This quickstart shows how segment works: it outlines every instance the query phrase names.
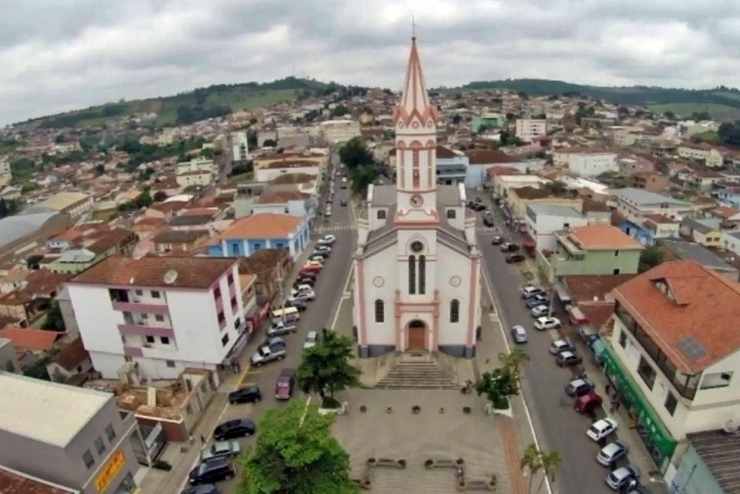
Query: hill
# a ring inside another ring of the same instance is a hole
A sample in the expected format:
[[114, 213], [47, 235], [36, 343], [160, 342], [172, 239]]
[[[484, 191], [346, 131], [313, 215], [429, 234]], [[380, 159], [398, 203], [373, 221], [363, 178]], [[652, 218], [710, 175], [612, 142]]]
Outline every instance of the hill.
[[299, 97], [321, 94], [336, 88], [336, 84], [328, 84], [308, 79], [289, 77], [267, 83], [251, 82], [247, 83], [214, 85], [170, 96], [109, 103], [81, 110], [32, 119], [17, 125], [30, 125], [49, 128], [74, 127], [90, 127], [121, 116], [155, 112], [158, 116], [155, 123], [161, 126], [191, 123], [204, 118], [219, 116], [232, 112], [283, 102], [293, 101]]
[[676, 115], [688, 117], [694, 112], [706, 111], [714, 118], [725, 121], [740, 119], [740, 89], [721, 87], [715, 89], [699, 90], [645, 86], [615, 87], [584, 85], [554, 80], [538, 79], [509, 79], [495, 81], [478, 81], [469, 83], [457, 89], [476, 91], [474, 90], [504, 89], [536, 96], [551, 95], [579, 95], [618, 104], [647, 106], [651, 110], [660, 112], [673, 111]]

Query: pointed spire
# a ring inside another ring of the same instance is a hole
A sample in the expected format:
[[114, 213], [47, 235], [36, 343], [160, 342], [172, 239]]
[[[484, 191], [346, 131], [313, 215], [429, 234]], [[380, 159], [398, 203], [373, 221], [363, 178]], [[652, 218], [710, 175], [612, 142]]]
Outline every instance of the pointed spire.
[[415, 114], [423, 121], [430, 117], [436, 121], [436, 113], [434, 108], [430, 101], [426, 90], [421, 63], [416, 44], [416, 37], [414, 32], [407, 68], [405, 81], [401, 100], [397, 112], [396, 120], [401, 119], [407, 121]]

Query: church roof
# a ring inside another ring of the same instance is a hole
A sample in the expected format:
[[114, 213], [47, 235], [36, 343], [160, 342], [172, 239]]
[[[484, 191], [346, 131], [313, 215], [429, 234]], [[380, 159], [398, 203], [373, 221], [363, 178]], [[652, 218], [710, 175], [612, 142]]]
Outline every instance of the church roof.
[[437, 113], [429, 98], [425, 85], [421, 63], [416, 44], [416, 38], [413, 36], [401, 101], [396, 110], [395, 119], [397, 123], [402, 121], [407, 125], [415, 115], [423, 122], [421, 123], [426, 123], [429, 118], [436, 121]]

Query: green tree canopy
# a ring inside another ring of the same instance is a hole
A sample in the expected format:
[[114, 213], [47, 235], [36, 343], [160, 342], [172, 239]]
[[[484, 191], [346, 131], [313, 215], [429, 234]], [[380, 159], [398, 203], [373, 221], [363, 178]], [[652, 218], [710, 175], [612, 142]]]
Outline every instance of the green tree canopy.
[[316, 345], [304, 351], [302, 361], [297, 371], [298, 384], [305, 393], [318, 393], [325, 405], [337, 405], [334, 396], [335, 392], [357, 385], [360, 371], [350, 364], [350, 359], [353, 354], [353, 348], [352, 341], [347, 337], [328, 330], [324, 328]]
[[556, 475], [562, 461], [560, 454], [556, 452], [545, 452], [541, 450], [534, 444], [530, 444], [525, 450], [520, 462], [520, 469], [529, 471], [528, 486], [528, 492], [532, 492], [533, 479], [541, 470], [544, 474], [538, 485], [537, 492], [540, 492], [546, 476], [553, 483], [556, 479]]
[[285, 408], [268, 410], [259, 423], [259, 433], [255, 445], [244, 460], [244, 475], [239, 494], [350, 494], [358, 492], [349, 477], [349, 456], [331, 434], [330, 428], [334, 418], [333, 414], [319, 415], [317, 406], [301, 400], [294, 400]]
[[46, 314], [46, 318], [43, 324], [42, 329], [48, 330], [59, 331], [65, 331], [65, 324], [62, 315], [60, 306], [58, 301], [54, 300]]
[[648, 270], [662, 263], [664, 258], [664, 254], [660, 247], [656, 246], [651, 246], [646, 248], [641, 252], [639, 260], [639, 272], [643, 272]]
[[339, 155], [342, 162], [347, 165], [348, 169], [352, 169], [364, 165], [368, 165], [374, 163], [372, 154], [368, 149], [363, 139], [359, 137], [354, 137], [345, 143], [339, 150]]

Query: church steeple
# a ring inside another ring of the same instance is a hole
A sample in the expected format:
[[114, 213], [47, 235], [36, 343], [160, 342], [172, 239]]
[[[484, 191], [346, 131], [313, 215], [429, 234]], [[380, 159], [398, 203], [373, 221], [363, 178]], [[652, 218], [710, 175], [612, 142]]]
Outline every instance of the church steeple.
[[414, 35], [412, 42], [401, 100], [396, 110], [395, 120], [398, 127], [398, 122], [403, 122], [406, 128], [414, 116], [418, 117], [423, 126], [428, 126], [428, 121], [436, 122], [437, 114], [436, 110], [430, 102], [425, 85], [422, 67], [416, 43], [416, 38]]

